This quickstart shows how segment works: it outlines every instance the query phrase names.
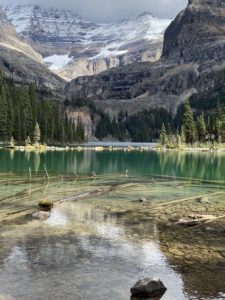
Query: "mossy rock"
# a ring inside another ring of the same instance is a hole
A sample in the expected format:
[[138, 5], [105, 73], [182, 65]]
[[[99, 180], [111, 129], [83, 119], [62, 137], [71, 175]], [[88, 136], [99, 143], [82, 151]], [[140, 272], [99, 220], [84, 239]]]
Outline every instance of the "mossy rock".
[[45, 199], [41, 199], [38, 204], [39, 207], [46, 209], [51, 209], [53, 206], [53, 201], [51, 200]]

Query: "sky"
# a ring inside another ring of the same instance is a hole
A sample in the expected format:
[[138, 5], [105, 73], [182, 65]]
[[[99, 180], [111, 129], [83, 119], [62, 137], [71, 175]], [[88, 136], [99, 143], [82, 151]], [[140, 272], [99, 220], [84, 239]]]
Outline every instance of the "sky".
[[121, 19], [121, 18], [126, 17], [136, 16], [144, 12], [152, 12], [155, 16], [163, 18], [174, 18], [178, 12], [182, 10], [187, 4], [188, 0], [46, 0], [3, 0], [8, 3], [8, 2], [16, 4], [25, 4], [29, 3], [42, 5], [46, 6], [58, 7], [72, 10], [76, 12], [85, 18], [91, 21], [100, 22], [109, 22]]

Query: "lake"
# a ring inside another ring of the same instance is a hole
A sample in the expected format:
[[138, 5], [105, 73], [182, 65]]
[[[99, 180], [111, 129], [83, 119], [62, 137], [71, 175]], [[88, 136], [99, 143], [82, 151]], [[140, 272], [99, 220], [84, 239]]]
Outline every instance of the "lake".
[[[119, 151], [107, 151], [97, 152], [93, 151], [27, 152], [0, 150], [0, 299], [39, 300], [43, 299], [110, 300], [130, 300], [130, 287], [138, 280], [147, 277], [160, 278], [167, 288], [167, 292], [163, 295], [162, 300], [209, 299], [225, 299], [225, 229], [224, 218], [217, 222], [195, 228], [183, 228], [175, 225], [173, 218], [192, 212], [225, 215], [224, 195], [225, 191], [225, 153], [203, 153]], [[43, 198], [53, 200], [55, 204], [48, 219], [42, 222], [32, 220], [31, 213], [38, 210], [38, 201]], [[199, 195], [207, 195], [208, 203], [204, 204], [198, 202]], [[72, 202], [73, 195], [83, 195], [88, 192], [92, 194], [88, 197], [80, 198]], [[146, 203], [139, 203], [140, 196], [146, 198]]]
[[49, 172], [60, 174], [63, 173], [90, 173], [94, 170], [96, 174], [125, 174], [127, 169], [130, 176], [145, 176], [153, 174], [158, 175], [167, 175], [177, 177], [196, 178], [214, 180], [225, 180], [225, 153], [220, 153], [208, 152], [204, 153], [198, 152], [194, 153], [174, 152], [159, 152], [151, 151], [147, 152], [133, 151], [128, 152], [120, 151], [105, 151], [99, 152], [91, 151], [53, 151], [41, 153], [35, 152], [27, 152], [0, 150], [0, 172], [28, 172], [29, 166], [35, 174], [44, 172], [44, 164]]

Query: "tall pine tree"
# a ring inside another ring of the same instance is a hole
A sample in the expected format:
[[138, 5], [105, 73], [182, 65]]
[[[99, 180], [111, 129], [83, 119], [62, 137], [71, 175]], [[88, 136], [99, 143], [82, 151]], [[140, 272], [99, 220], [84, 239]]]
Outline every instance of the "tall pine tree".
[[8, 114], [8, 104], [6, 92], [6, 85], [7, 84], [3, 83], [0, 92], [0, 140], [2, 141], [6, 141], [8, 137], [8, 124], [7, 120]]
[[189, 100], [187, 100], [184, 105], [183, 118], [183, 125], [185, 137], [186, 143], [190, 144], [194, 143], [195, 139], [195, 124], [192, 110], [190, 104]]
[[204, 142], [206, 139], [206, 127], [205, 123], [204, 116], [202, 113], [200, 117], [198, 117], [197, 122], [197, 127], [198, 139], [200, 142]]

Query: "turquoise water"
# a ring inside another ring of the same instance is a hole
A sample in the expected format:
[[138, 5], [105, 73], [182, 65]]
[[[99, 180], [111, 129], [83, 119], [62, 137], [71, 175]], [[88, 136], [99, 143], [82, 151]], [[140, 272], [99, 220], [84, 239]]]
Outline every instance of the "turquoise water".
[[38, 153], [36, 152], [27, 153], [18, 151], [0, 150], [0, 172], [6, 172], [10, 171], [17, 172], [28, 172], [29, 166], [34, 173], [44, 172], [44, 165], [46, 165], [47, 171], [55, 173], [89, 173], [94, 170], [97, 174], [125, 174], [127, 169], [130, 176], [144, 176], [152, 174], [212, 180], [225, 180], [225, 153], [199, 153], [165, 152], [153, 152], [155, 151], [145, 152], [134, 151], [128, 152], [121, 151], [109, 152], [110, 151], [97, 152], [89, 150], [79, 152], [75, 151], [53, 152]]

